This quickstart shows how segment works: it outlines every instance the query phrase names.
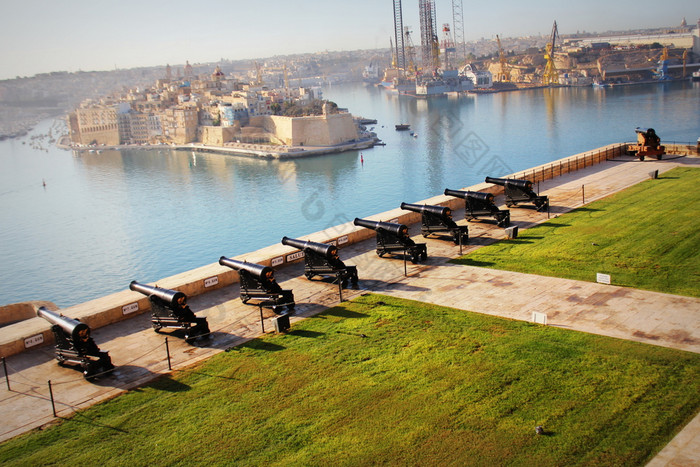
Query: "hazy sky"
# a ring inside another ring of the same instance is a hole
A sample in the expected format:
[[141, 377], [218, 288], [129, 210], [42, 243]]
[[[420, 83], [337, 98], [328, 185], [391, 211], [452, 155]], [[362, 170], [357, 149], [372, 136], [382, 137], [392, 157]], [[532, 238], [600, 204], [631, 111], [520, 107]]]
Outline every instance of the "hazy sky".
[[[389, 0], [265, 0], [261, 1], [217, 0], [199, 1], [159, 0], [3, 0], [0, 9], [0, 80], [52, 71], [104, 70], [156, 65], [212, 62], [221, 59], [240, 59], [329, 50], [349, 50], [388, 47], [393, 31], [393, 2]], [[581, 31], [601, 31], [678, 25], [684, 16], [689, 24], [695, 24], [700, 14], [697, 0], [588, 0], [571, 3], [564, 0], [530, 0], [475, 1], [463, 0], [466, 39], [524, 36], [550, 33], [553, 21], [557, 21], [560, 33], [565, 34]], [[413, 27], [415, 43], [419, 42], [418, 0], [403, 0], [404, 24]], [[452, 0], [436, 0], [437, 24], [452, 23]]]

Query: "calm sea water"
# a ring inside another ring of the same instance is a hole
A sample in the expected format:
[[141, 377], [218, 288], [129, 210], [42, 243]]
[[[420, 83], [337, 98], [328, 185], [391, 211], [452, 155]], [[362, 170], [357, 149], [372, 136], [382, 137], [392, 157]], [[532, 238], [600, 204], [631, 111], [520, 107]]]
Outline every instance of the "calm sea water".
[[[127, 288], [130, 280], [153, 281], [217, 261], [221, 255], [233, 256], [278, 243], [283, 235], [298, 237], [360, 217], [398, 207], [402, 201], [414, 202], [442, 193], [446, 187], [459, 188], [481, 182], [486, 175], [500, 176], [607, 144], [635, 139], [634, 127], [654, 127], [664, 141], [695, 142], [700, 135], [700, 84], [670, 83], [608, 89], [568, 88], [425, 100], [387, 94], [382, 90], [357, 84], [328, 87], [324, 96], [355, 114], [379, 120], [373, 129], [387, 145], [369, 150], [279, 162], [167, 149], [110, 151], [79, 154], [57, 149], [41, 138], [55, 122], [43, 122], [27, 137], [0, 142], [0, 305], [28, 300], [48, 300], [64, 307]], [[393, 130], [396, 123], [409, 123], [417, 136]]]

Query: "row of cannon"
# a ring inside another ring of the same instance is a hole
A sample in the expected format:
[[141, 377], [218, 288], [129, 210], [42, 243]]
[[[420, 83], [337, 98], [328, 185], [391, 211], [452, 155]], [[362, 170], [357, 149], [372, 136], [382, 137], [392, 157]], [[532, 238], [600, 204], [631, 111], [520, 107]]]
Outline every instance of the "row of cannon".
[[[90, 335], [90, 328], [85, 324], [42, 307], [36, 313], [51, 323], [55, 341], [56, 358], [60, 365], [72, 365], [81, 369], [86, 379], [91, 380], [101, 375], [110, 373], [114, 367], [107, 352], [100, 351]], [[211, 335], [206, 318], [196, 316], [188, 306], [186, 295], [182, 292], [131, 281], [129, 288], [148, 297], [151, 310], [151, 325], [157, 333], [164, 328], [179, 329], [188, 343]], [[276, 281], [271, 267], [220, 256], [218, 263], [239, 272], [240, 300], [245, 304], [271, 308], [276, 312], [283, 309], [293, 313], [295, 305], [293, 290], [283, 289]], [[357, 267], [346, 264], [340, 259], [336, 245], [285, 237], [280, 240], [282, 244], [302, 251], [304, 258], [304, 274], [309, 280], [315, 277], [329, 278], [340, 287], [358, 283]], [[356, 218], [352, 224], [376, 231], [376, 252], [379, 257], [401, 253], [415, 263], [428, 259], [426, 243], [416, 243], [410, 238], [407, 225]], [[450, 207], [402, 203], [400, 208], [421, 214], [421, 232], [424, 237], [440, 232], [448, 232], [455, 244], [468, 243], [468, 227], [455, 224]], [[510, 212], [495, 207], [493, 194], [488, 193], [445, 189], [444, 194], [465, 199], [465, 219], [469, 221], [484, 216], [493, 217], [499, 226], [506, 227], [510, 224]], [[499, 179], [487, 177], [487, 182], [503, 186], [508, 207], [531, 201], [539, 212], [549, 206], [548, 197], [536, 195], [532, 190], [532, 183], [526, 180]]]

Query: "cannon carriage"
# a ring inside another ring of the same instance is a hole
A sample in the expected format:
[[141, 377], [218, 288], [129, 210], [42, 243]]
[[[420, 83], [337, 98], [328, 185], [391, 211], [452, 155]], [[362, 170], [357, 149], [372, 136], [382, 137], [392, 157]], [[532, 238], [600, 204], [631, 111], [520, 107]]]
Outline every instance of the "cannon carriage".
[[335, 277], [341, 284], [344, 288], [351, 281], [355, 286], [358, 282], [357, 266], [347, 266], [339, 257], [337, 247], [331, 244], [320, 243], [295, 239], [284, 236], [281, 241], [282, 245], [290, 246], [301, 250], [304, 254], [305, 266], [304, 273], [308, 280], [316, 276], [328, 276]]
[[233, 259], [221, 256], [219, 260], [219, 264], [228, 267], [237, 271], [239, 275], [240, 289], [240, 296], [243, 303], [248, 304], [250, 300], [256, 300], [256, 305], [266, 307], [270, 307], [276, 312], [280, 309], [285, 307], [291, 312], [296, 307], [292, 290], [286, 290], [281, 288], [274, 278], [274, 271], [271, 267], [258, 264]]
[[468, 221], [486, 216], [495, 218], [498, 227], [508, 227], [510, 224], [510, 210], [500, 210], [494, 203], [494, 195], [490, 193], [445, 189], [444, 194], [450, 196], [461, 198], [465, 200], [465, 219]]
[[431, 234], [437, 232], [448, 232], [452, 237], [455, 244], [464, 244], [468, 243], [468, 226], [458, 226], [452, 218], [452, 213], [449, 207], [426, 205], [420, 205], [405, 203], [401, 202], [401, 209], [407, 210], [421, 214], [421, 232], [424, 237], [428, 237]]
[[653, 128], [638, 128], [634, 129], [637, 136], [637, 144], [628, 145], [627, 150], [628, 154], [634, 156], [638, 157], [640, 161], [644, 160], [646, 156], [651, 156], [656, 157], [657, 160], [661, 160], [663, 155], [665, 154], [665, 146], [662, 147], [660, 138]]
[[543, 211], [548, 209], [549, 205], [549, 201], [547, 196], [538, 196], [532, 189], [532, 182], [528, 180], [498, 178], [486, 177], [484, 182], [490, 183], [504, 187], [505, 203], [507, 207], [511, 207], [523, 202], [529, 202], [533, 203], [538, 211]]
[[199, 337], [208, 336], [210, 332], [206, 318], [202, 317], [196, 317], [187, 304], [187, 296], [182, 292], [139, 283], [133, 280], [128, 288], [147, 296], [151, 305], [151, 320], [152, 326], [157, 333], [163, 328], [170, 328], [185, 331], [184, 339], [190, 344]]
[[51, 311], [44, 307], [40, 307], [37, 311], [37, 315], [45, 319], [52, 324], [51, 329], [55, 338], [55, 356], [60, 366], [71, 365], [79, 367], [82, 371], [85, 378], [90, 382], [101, 375], [111, 373], [114, 368], [107, 351], [101, 351], [92, 338], [89, 326], [79, 321]]
[[409, 255], [413, 263], [418, 263], [419, 261], [427, 259], [427, 248], [425, 243], [416, 243], [408, 236], [408, 229], [406, 225], [394, 223], [374, 221], [365, 219], [355, 218], [353, 222], [355, 226], [361, 226], [376, 231], [376, 240], [377, 244], [376, 251], [377, 255], [381, 257], [387, 253], [392, 254], [397, 252], [401, 252]]

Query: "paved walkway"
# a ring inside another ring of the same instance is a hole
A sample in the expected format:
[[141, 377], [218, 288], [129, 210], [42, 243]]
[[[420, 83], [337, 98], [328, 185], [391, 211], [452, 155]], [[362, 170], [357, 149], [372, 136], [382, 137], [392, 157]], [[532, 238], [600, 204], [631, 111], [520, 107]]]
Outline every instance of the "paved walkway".
[[[530, 321], [533, 311], [545, 313], [550, 325], [680, 349], [700, 353], [700, 299], [598, 284], [450, 264], [446, 261], [459, 255], [459, 247], [448, 241], [420, 237], [418, 224], [411, 231], [428, 244], [429, 261], [418, 266], [407, 262], [405, 277], [403, 260], [376, 257], [373, 239], [341, 249], [341, 257], [346, 263], [357, 265], [361, 280], [357, 290], [343, 290], [345, 300], [370, 291], [494, 315]], [[200, 347], [189, 346], [176, 336], [152, 332], [149, 315], [144, 315], [94, 331], [93, 336], [101, 349], [108, 350], [117, 368], [113, 375], [92, 384], [87, 382], [74, 370], [58, 367], [49, 346], [8, 358], [11, 391], [0, 382], [0, 411], [3, 421], [0, 431], [0, 441], [54, 420], [48, 386], [50, 379], [59, 417], [66, 417], [81, 409], [147, 382], [159, 375], [169, 373], [165, 340], [167, 335], [172, 369], [181, 370], [194, 363], [260, 335], [262, 331], [259, 308], [241, 304], [238, 287], [234, 285], [190, 299], [190, 305], [199, 315], [207, 317], [213, 337]], [[647, 179], [650, 171], [659, 169], [660, 174], [679, 165], [700, 165], [698, 157], [659, 161], [611, 161], [539, 184], [541, 192], [550, 196], [552, 216], [575, 208], [592, 201]], [[308, 281], [302, 276], [303, 266], [299, 264], [277, 271], [277, 278], [283, 287], [294, 289], [297, 306], [292, 322], [315, 314], [339, 302], [338, 287], [319, 281]], [[700, 414], [651, 462], [653, 466], [700, 465]], [[471, 222], [470, 227], [470, 244], [463, 249], [468, 252], [503, 237], [504, 231], [488, 222]], [[512, 208], [512, 223], [524, 228], [547, 220], [547, 214], [528, 209]], [[273, 331], [271, 310], [263, 310], [265, 331]], [[455, 212], [458, 220], [463, 213]]]

